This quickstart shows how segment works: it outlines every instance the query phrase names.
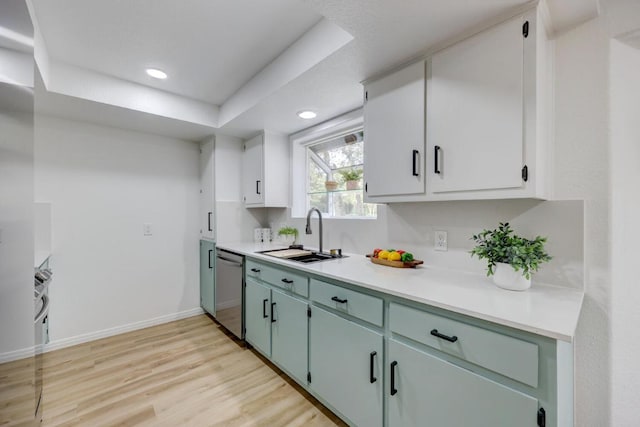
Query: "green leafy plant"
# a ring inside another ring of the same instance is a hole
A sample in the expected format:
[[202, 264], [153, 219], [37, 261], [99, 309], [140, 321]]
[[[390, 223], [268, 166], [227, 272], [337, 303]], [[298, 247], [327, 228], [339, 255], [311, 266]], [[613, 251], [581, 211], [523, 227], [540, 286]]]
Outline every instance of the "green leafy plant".
[[344, 169], [337, 172], [341, 175], [341, 176], [344, 182], [349, 181], [359, 181], [363, 174], [363, 170], [361, 169]]
[[293, 235], [297, 240], [298, 235], [298, 231], [297, 228], [293, 227], [289, 227], [287, 226], [279, 229], [278, 234], [279, 235]]
[[477, 255], [479, 259], [486, 259], [488, 264], [487, 276], [493, 276], [496, 263], [506, 263], [511, 265], [516, 272], [522, 270], [522, 274], [526, 279], [530, 279], [532, 273], [537, 271], [542, 263], [546, 262], [552, 259], [545, 251], [544, 246], [546, 238], [538, 236], [532, 240], [517, 236], [508, 223], [499, 223], [499, 228], [492, 230], [484, 230], [471, 238], [478, 244], [471, 251], [471, 256]]

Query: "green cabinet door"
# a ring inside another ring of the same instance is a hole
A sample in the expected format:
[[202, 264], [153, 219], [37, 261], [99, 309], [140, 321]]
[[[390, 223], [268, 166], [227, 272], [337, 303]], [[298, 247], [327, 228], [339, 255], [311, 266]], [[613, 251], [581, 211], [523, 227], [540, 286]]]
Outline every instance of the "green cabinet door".
[[383, 420], [383, 380], [382, 376], [383, 336], [378, 333], [317, 307], [313, 307], [310, 321], [310, 348], [309, 361], [311, 377], [310, 388], [345, 417], [354, 425], [371, 427], [382, 426]]
[[305, 383], [308, 370], [308, 331], [307, 304], [276, 289], [272, 289], [272, 302], [274, 309], [274, 320], [271, 324], [272, 330], [272, 360], [301, 382]]
[[389, 427], [399, 426], [406, 427], [427, 425], [454, 427], [489, 427], [504, 426], [535, 427], [538, 404], [536, 399], [485, 378], [426, 353], [419, 351], [390, 338], [389, 343], [387, 387]]
[[267, 357], [271, 357], [271, 324], [272, 308], [270, 295], [271, 289], [260, 284], [249, 278], [246, 278], [245, 299], [245, 323], [246, 327], [245, 336], [245, 340], [252, 345]]
[[215, 243], [208, 241], [200, 240], [200, 304], [203, 309], [215, 317]]

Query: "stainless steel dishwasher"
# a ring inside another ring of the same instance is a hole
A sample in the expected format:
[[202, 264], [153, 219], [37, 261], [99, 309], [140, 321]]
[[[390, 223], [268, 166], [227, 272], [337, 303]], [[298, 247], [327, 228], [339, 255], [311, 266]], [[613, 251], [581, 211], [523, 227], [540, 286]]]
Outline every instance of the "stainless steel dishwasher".
[[215, 290], [216, 320], [232, 333], [239, 338], [244, 338], [243, 329], [242, 300], [243, 302], [243, 271], [244, 257], [234, 253], [220, 249], [216, 251], [216, 273]]

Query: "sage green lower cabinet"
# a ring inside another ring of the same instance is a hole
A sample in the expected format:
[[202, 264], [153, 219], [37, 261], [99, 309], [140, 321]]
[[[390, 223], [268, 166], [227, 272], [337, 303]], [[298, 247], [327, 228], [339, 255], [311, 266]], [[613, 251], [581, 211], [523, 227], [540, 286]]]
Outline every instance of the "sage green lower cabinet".
[[536, 415], [539, 407], [537, 399], [483, 377], [431, 355], [394, 340], [389, 339], [387, 365], [388, 391], [388, 426], [393, 427], [397, 426], [408, 427], [412, 426], [483, 427], [509, 426], [537, 427]]
[[308, 370], [308, 344], [307, 303], [299, 300], [280, 291], [272, 289], [271, 300], [274, 308], [271, 326], [272, 348], [271, 356], [273, 361], [302, 383], [306, 382], [306, 378]]
[[203, 309], [215, 317], [215, 243], [204, 240], [200, 240], [200, 304]]
[[[245, 338], [249, 343], [350, 425], [365, 427], [536, 427], [540, 425], [563, 427], [573, 425], [573, 348], [571, 344], [509, 328], [376, 292], [262, 260], [248, 259], [245, 272]], [[208, 267], [208, 247], [201, 244], [201, 266]], [[209, 281], [207, 267], [200, 275]]]
[[383, 425], [383, 335], [318, 307], [313, 307], [310, 320], [310, 341], [309, 368], [311, 375], [310, 389], [343, 415], [351, 424], [359, 426], [374, 427]]
[[245, 340], [300, 382], [305, 384], [308, 370], [308, 342], [307, 303], [276, 289], [259, 283], [251, 278], [247, 278], [245, 292], [246, 327]]
[[271, 288], [260, 284], [251, 279], [246, 278], [245, 299], [245, 340], [256, 348], [267, 357], [271, 357]]

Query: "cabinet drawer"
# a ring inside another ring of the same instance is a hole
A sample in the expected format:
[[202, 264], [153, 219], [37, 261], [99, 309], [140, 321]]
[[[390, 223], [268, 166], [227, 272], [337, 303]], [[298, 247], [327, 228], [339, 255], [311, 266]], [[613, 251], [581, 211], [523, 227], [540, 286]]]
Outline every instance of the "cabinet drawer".
[[309, 295], [309, 290], [308, 277], [297, 273], [293, 273], [287, 270], [282, 270], [278, 268], [248, 260], [246, 264], [246, 273], [248, 277], [254, 277], [270, 284], [308, 298]]
[[383, 303], [382, 299], [351, 290], [314, 279], [310, 283], [311, 299], [316, 302], [379, 326], [383, 326]]
[[538, 345], [485, 329], [391, 302], [389, 318], [391, 331], [393, 332], [455, 356], [533, 387], [538, 387]]

